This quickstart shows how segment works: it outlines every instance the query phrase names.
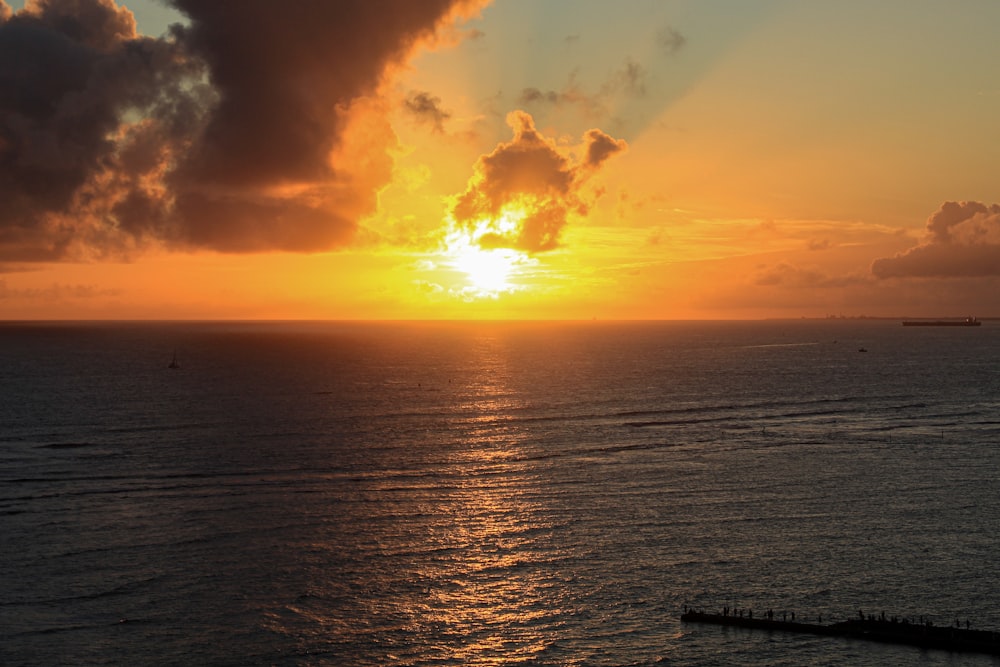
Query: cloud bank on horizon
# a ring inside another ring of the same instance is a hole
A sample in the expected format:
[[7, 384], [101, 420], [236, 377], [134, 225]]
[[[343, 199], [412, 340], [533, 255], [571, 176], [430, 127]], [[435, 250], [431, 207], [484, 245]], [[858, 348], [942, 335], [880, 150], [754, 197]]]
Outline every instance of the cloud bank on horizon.
[[360, 219], [375, 211], [377, 190], [390, 180], [395, 139], [378, 89], [393, 69], [404, 64], [417, 47], [431, 43], [442, 29], [480, 9], [484, 0], [406, 0], [302, 1], [280, 6], [268, 0], [245, 0], [235, 5], [194, 0], [169, 0], [190, 19], [160, 39], [139, 35], [131, 12], [111, 0], [34, 0], [17, 13], [0, 0], [0, 199], [0, 261], [46, 261], [121, 253], [150, 241], [176, 248], [203, 248], [226, 252], [324, 250], [348, 242]]
[[972, 201], [960, 202], [948, 201], [927, 219], [925, 241], [895, 256], [876, 259], [870, 269], [877, 278], [970, 278], [1000, 276], [1000, 204], [988, 204]]

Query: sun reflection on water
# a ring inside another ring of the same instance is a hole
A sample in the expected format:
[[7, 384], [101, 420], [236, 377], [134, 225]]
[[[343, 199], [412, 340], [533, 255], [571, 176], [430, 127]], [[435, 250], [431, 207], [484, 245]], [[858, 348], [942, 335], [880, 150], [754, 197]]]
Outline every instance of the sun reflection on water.
[[558, 629], [576, 609], [566, 550], [557, 547], [562, 521], [542, 504], [550, 485], [532, 455], [532, 445], [518, 416], [525, 408], [512, 381], [519, 375], [508, 367], [509, 353], [501, 339], [485, 334], [468, 351], [467, 372], [455, 378], [428, 409], [448, 411], [446, 441], [428, 444], [427, 457], [406, 463], [393, 458], [350, 483], [339, 502], [341, 520], [329, 529], [336, 539], [300, 547], [300, 561], [313, 558], [316, 578], [304, 593], [266, 621], [268, 630], [301, 637], [304, 627], [319, 636], [329, 636], [332, 648], [362, 646], [383, 656], [380, 664], [425, 664], [494, 665], [553, 660]]
[[466, 451], [459, 451], [452, 465], [457, 477], [456, 487], [450, 495], [447, 515], [442, 517], [430, 539], [442, 553], [424, 574], [431, 583], [423, 615], [425, 621], [444, 629], [446, 654], [464, 664], [506, 664], [536, 658], [550, 643], [544, 630], [557, 605], [545, 568], [538, 568], [539, 561], [552, 558], [542, 543], [552, 524], [540, 516], [532, 492], [540, 481], [523, 459], [522, 434], [510, 426], [511, 412], [519, 408], [509, 385], [504, 350], [496, 341], [484, 337], [478, 349], [480, 375], [470, 381], [466, 401], [470, 414], [465, 426]]

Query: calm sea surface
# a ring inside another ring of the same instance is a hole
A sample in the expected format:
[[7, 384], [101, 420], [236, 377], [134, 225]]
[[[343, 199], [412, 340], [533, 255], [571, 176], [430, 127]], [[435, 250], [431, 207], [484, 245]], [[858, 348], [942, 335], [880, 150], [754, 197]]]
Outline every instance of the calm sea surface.
[[[828, 622], [856, 616], [859, 610], [1000, 631], [1000, 322], [976, 328], [903, 328], [897, 320], [715, 323], [429, 324], [270, 323], [0, 324], [0, 665], [222, 665], [990, 665], [998, 659], [849, 640], [681, 624], [682, 606], [752, 608]], [[181, 369], [166, 368], [175, 350]]]

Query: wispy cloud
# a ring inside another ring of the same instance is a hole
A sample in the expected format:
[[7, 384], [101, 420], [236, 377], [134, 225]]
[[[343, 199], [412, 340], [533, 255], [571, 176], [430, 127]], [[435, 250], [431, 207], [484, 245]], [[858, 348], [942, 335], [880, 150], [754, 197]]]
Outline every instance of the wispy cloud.
[[444, 124], [451, 117], [451, 113], [445, 110], [441, 105], [441, 99], [427, 92], [419, 91], [412, 91], [404, 101], [404, 108], [417, 120], [432, 127], [435, 132], [444, 133]]
[[656, 41], [657, 45], [662, 51], [671, 56], [678, 54], [687, 43], [687, 38], [673, 27], [668, 25], [663, 27], [657, 34]]
[[540, 89], [536, 87], [527, 87], [522, 90], [517, 100], [517, 104], [529, 107], [549, 106], [558, 107], [575, 106], [586, 116], [595, 120], [606, 116], [613, 100], [618, 96], [624, 95], [635, 98], [645, 97], [648, 90], [646, 69], [630, 58], [626, 58], [622, 65], [610, 74], [596, 89], [586, 90], [577, 80], [575, 74], [571, 74], [565, 85], [560, 89]]

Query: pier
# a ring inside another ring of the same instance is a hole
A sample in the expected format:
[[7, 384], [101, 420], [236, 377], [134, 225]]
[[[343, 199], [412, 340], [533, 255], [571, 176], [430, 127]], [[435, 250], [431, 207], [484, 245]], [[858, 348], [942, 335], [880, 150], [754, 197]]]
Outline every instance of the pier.
[[739, 627], [752, 629], [832, 636], [914, 646], [927, 649], [936, 649], [957, 652], [970, 652], [1000, 655], [1000, 633], [952, 626], [936, 626], [929, 623], [918, 623], [892, 618], [865, 616], [859, 613], [859, 618], [829, 624], [802, 622], [784, 619], [777, 621], [769, 611], [762, 616], [754, 617], [751, 612], [746, 616], [735, 613], [707, 613], [687, 608], [680, 618], [683, 623], [698, 623]]
[[982, 325], [981, 321], [974, 317], [970, 317], [960, 320], [903, 320], [902, 325], [907, 327], [916, 326], [972, 326], [977, 327]]

